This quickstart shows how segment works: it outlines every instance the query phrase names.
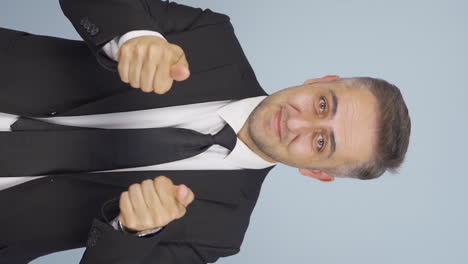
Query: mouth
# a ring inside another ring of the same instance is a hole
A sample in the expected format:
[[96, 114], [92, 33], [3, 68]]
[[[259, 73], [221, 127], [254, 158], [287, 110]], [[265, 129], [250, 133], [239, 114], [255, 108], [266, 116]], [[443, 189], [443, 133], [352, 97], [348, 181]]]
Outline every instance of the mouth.
[[280, 140], [281, 142], [282, 137], [281, 128], [282, 106], [273, 116], [271, 121], [273, 130]]

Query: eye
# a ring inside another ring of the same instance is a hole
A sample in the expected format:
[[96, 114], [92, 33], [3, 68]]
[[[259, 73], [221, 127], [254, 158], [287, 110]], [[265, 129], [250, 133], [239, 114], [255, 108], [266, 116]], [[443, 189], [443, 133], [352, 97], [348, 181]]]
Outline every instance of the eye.
[[319, 113], [321, 113], [325, 112], [325, 111], [327, 108], [327, 102], [325, 98], [326, 97], [320, 97], [319, 104]]
[[320, 151], [318, 152], [322, 151], [325, 145], [325, 137], [324, 139], [323, 135], [319, 135], [317, 138], [317, 151]]

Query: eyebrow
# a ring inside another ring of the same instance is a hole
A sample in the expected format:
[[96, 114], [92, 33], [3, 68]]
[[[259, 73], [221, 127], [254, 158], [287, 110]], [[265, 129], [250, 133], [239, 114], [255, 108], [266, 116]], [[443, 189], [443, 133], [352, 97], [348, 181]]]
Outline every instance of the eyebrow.
[[[337, 111], [338, 105], [338, 99], [334, 91], [330, 89], [329, 89], [332, 99], [332, 106], [330, 119], [333, 119], [335, 116]], [[331, 145], [330, 148], [330, 152], [328, 156], [329, 159], [335, 152], [336, 148], [336, 143], [334, 133], [332, 129], [329, 129], [330, 141]]]
[[331, 115], [331, 119], [333, 119], [336, 114], [338, 106], [338, 100], [336, 95], [334, 91], [330, 89], [329, 90], [329, 91], [332, 97], [332, 104]]
[[335, 138], [333, 130], [329, 129], [330, 141], [331, 146], [330, 147], [330, 152], [328, 156], [329, 159], [333, 154], [334, 154], [336, 149], [336, 145]]

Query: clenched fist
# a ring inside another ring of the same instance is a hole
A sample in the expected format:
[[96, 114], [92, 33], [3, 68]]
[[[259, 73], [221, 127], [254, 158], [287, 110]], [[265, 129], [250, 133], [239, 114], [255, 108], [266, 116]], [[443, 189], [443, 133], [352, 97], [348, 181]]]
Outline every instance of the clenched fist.
[[187, 79], [190, 75], [189, 66], [184, 52], [180, 46], [172, 44], [160, 37], [156, 36], [141, 36], [126, 41], [120, 48], [117, 54], [118, 66], [118, 70], [120, 77], [123, 82], [128, 83], [134, 88], [140, 88], [145, 92], [154, 92], [160, 94], [164, 94], [172, 87], [173, 81], [182, 81]]
[[120, 212], [119, 219], [122, 224], [127, 228], [140, 231], [162, 227], [174, 220], [180, 218], [185, 215], [187, 206], [194, 200], [194, 194], [188, 187], [182, 184], [176, 186], [168, 177], [160, 176], [153, 180], [149, 179], [145, 180], [140, 184], [132, 184], [127, 191], [122, 193], [120, 197]]

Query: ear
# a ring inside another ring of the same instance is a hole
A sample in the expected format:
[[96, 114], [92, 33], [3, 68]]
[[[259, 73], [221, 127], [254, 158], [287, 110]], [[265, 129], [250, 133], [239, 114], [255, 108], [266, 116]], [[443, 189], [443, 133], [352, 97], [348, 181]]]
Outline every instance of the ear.
[[329, 75], [319, 78], [309, 79], [304, 82], [304, 86], [306, 84], [312, 83], [325, 81], [329, 81], [334, 80], [340, 78], [338, 75]]
[[317, 179], [323, 182], [329, 182], [334, 181], [335, 178], [322, 171], [313, 169], [307, 169], [299, 168], [299, 171], [302, 175]]

